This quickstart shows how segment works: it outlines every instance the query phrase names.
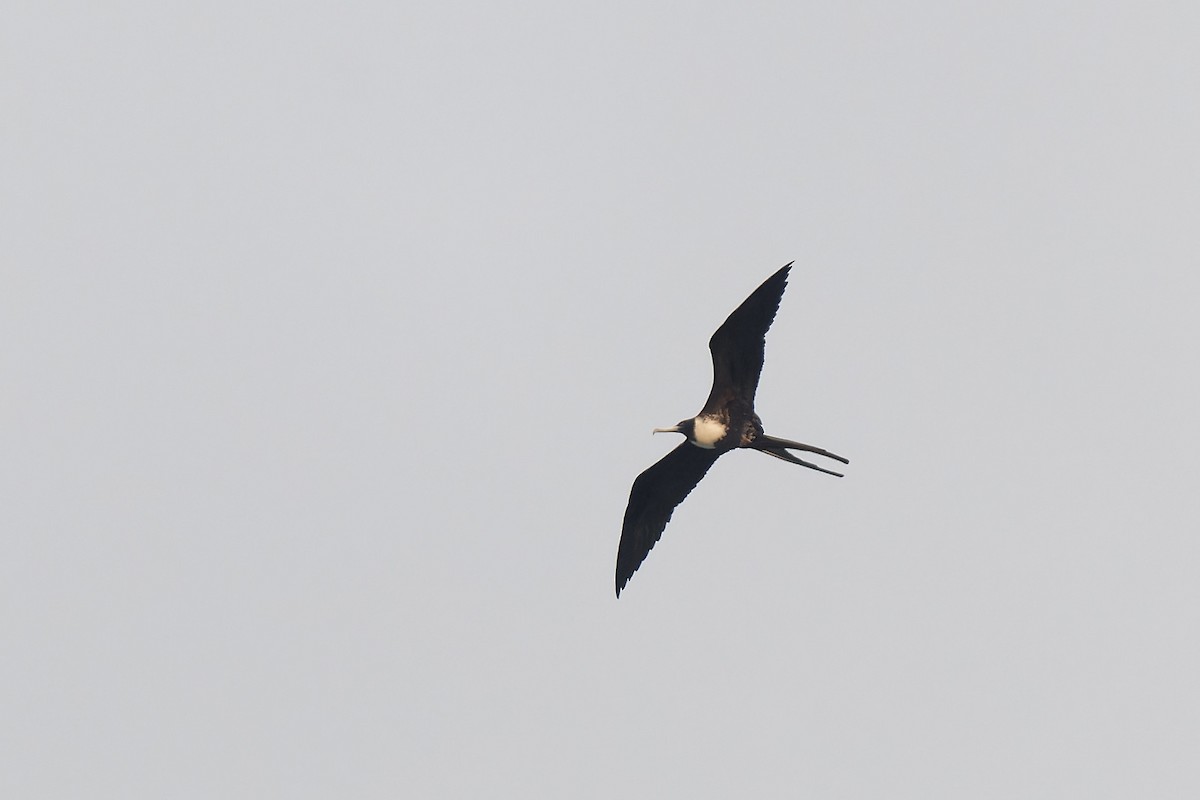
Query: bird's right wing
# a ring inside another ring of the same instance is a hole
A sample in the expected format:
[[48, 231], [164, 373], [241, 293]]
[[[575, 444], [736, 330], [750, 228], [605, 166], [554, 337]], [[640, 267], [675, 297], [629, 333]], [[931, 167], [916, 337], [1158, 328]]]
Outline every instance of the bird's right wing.
[[639, 475], [633, 484], [624, 518], [616, 565], [616, 590], [617, 596], [660, 538], [674, 510], [698, 483], [720, 455], [721, 451], [701, 448], [685, 441], [652, 466]]

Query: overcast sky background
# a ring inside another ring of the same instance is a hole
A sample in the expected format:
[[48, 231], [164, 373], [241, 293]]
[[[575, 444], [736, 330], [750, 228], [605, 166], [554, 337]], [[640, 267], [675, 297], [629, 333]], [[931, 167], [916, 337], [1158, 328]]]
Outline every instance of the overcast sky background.
[[[1012, 3], [341, 3], [17, 3], [0, 29], [1, 459], [0, 795], [17, 798], [469, 797], [1186, 798], [1200, 797], [1200, 378], [1200, 6], [1182, 2]], [[853, 461], [841, 480], [742, 451], [723, 458], [683, 506], [620, 600], [613, 597], [614, 555], [631, 480], [678, 441], [648, 431], [696, 413], [710, 388], [709, 335], [752, 289], [787, 261], [797, 261], [769, 340], [758, 409], [769, 432], [830, 448]]]

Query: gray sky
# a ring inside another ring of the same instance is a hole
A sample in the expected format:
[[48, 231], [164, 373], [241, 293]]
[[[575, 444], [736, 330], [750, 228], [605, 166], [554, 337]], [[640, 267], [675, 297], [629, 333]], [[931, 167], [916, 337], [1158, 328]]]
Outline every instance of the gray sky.
[[[1200, 795], [1200, 438], [1197, 342], [1200, 337], [1200, 9], [1186, 3], [618, 4], [355, 3], [21, 4], [7, 12], [2, 38], [0, 397], [1, 795], [8, 797], [446, 797], [1193, 798]], [[631, 480], [676, 443], [648, 431], [697, 412], [709, 389], [708, 335], [755, 286], [790, 259], [797, 262], [768, 346], [758, 408], [769, 432], [827, 447], [853, 460], [842, 481], [743, 451], [723, 458], [685, 504], [619, 602], [611, 584], [620, 524]]]

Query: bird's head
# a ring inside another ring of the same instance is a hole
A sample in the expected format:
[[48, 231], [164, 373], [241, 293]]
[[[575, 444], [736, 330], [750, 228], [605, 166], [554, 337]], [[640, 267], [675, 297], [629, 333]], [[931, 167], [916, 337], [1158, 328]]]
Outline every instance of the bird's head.
[[694, 419], [687, 419], [680, 422], [673, 426], [653, 429], [652, 433], [666, 432], [681, 433], [689, 438], [692, 438], [695, 423]]

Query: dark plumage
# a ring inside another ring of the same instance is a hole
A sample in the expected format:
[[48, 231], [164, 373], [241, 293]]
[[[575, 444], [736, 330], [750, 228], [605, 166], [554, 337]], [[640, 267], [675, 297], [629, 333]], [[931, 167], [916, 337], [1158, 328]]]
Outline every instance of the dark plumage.
[[787, 450], [809, 451], [848, 464], [848, 460], [823, 449], [766, 435], [753, 406], [764, 357], [765, 335], [777, 312], [791, 266], [790, 262], [769, 278], [732, 313], [710, 339], [714, 375], [712, 388], [703, 409], [696, 417], [654, 432], [682, 432], [686, 440], [639, 476], [632, 486], [623, 524], [616, 565], [616, 587], [617, 597], [659, 539], [673, 512], [722, 454], [738, 447], [754, 449], [780, 459], [841, 478], [840, 474], [800, 459]]

